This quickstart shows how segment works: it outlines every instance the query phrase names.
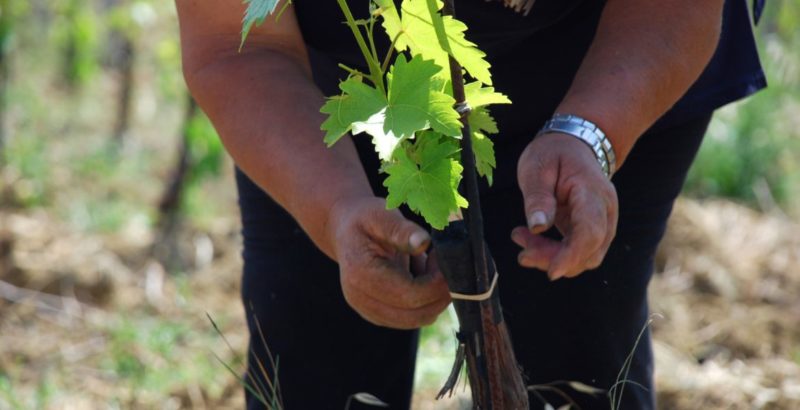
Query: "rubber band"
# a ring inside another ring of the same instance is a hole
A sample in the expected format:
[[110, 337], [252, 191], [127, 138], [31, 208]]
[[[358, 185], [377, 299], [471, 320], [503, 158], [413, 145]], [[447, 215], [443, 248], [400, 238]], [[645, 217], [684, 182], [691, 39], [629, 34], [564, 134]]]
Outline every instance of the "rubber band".
[[490, 286], [488, 290], [484, 293], [471, 295], [453, 292], [450, 293], [451, 298], [455, 300], [474, 301], [480, 302], [490, 299], [497, 285], [499, 274], [495, 273], [494, 277]]
[[457, 103], [454, 108], [461, 115], [463, 115], [471, 112], [473, 110], [472, 109], [469, 104], [466, 101], [461, 103]]

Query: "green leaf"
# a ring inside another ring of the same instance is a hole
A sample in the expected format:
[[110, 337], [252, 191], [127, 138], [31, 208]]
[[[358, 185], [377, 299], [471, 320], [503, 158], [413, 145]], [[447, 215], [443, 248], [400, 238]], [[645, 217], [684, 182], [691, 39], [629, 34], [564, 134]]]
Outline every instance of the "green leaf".
[[486, 134], [489, 133], [494, 134], [498, 132], [496, 123], [485, 107], [480, 107], [475, 109], [470, 113], [469, 122], [472, 133], [472, 141], [478, 174], [486, 178], [490, 186], [493, 182], [493, 171], [496, 166], [495, 156], [493, 143]]
[[[439, 67], [448, 68], [448, 47], [453, 56], [472, 77], [484, 84], [491, 84], [490, 64], [485, 60], [485, 53], [479, 50], [476, 45], [465, 38], [466, 24], [449, 16], [442, 17], [439, 13], [430, 14], [426, 0], [404, 0], [401, 6], [402, 16], [398, 13], [392, 0], [375, 0], [381, 8], [382, 24], [390, 39], [397, 38], [395, 48], [401, 52], [409, 48], [413, 55], [421, 55], [425, 58], [434, 60]], [[436, 26], [443, 27], [446, 34], [446, 41], [441, 43], [436, 34]], [[437, 10], [442, 8], [442, 0], [436, 0]]]
[[432, 79], [442, 70], [433, 61], [425, 60], [421, 56], [416, 56], [407, 62], [404, 56], [400, 55], [395, 62], [391, 71], [388, 76], [388, 104], [386, 116], [385, 132], [391, 131], [401, 138], [410, 136], [416, 131], [431, 127], [436, 131], [449, 136], [459, 136], [461, 126], [458, 113], [452, 108], [456, 101], [451, 97], [433, 87], [441, 87], [441, 83]]
[[472, 138], [473, 150], [475, 157], [478, 174], [486, 178], [490, 186], [493, 184], [493, 171], [496, 166], [495, 156], [493, 142], [485, 135], [479, 132], [472, 132]]
[[359, 77], [352, 77], [340, 83], [339, 87], [343, 91], [342, 95], [329, 98], [320, 111], [330, 116], [321, 124], [321, 129], [327, 132], [323, 140], [329, 147], [335, 143], [352, 128], [354, 123], [366, 122], [377, 113], [386, 107], [386, 98], [376, 89], [362, 82]]
[[505, 95], [501, 93], [495, 92], [494, 87], [483, 87], [480, 82], [472, 82], [465, 85], [465, 92], [466, 100], [473, 109], [493, 104], [511, 104], [510, 99]]
[[279, 0], [244, 0], [244, 3], [248, 5], [243, 20], [243, 26], [241, 34], [241, 41], [240, 48], [247, 36], [254, 25], [261, 25], [268, 16], [273, 13], [277, 6]]
[[486, 108], [477, 108], [477, 109], [473, 109], [469, 116], [469, 124], [472, 131], [483, 132], [493, 134], [498, 133], [498, 129], [495, 121]]
[[352, 77], [339, 85], [344, 94], [332, 98], [322, 107], [321, 112], [330, 114], [321, 128], [326, 131], [325, 142], [330, 146], [350, 130], [355, 134], [365, 132], [371, 135], [380, 158], [385, 161], [391, 160], [395, 148], [404, 140], [413, 138], [416, 132], [430, 128], [444, 135], [456, 137], [460, 135], [460, 126], [459, 115], [453, 108], [455, 100], [440, 90], [445, 83], [433, 80], [441, 69], [432, 62], [417, 56], [408, 61], [401, 54], [388, 75], [388, 96], [384, 96], [376, 89]]
[[[427, 142], [425, 149], [419, 152], [419, 161], [412, 160], [405, 150], [398, 150], [395, 156], [395, 161], [386, 167], [386, 171], [389, 175], [384, 182], [384, 186], [388, 187], [387, 208], [394, 208], [406, 202], [411, 210], [420, 214], [433, 228], [442, 229], [447, 225], [450, 214], [468, 205], [466, 199], [461, 196], [457, 190], [463, 168], [453, 157], [459, 150], [455, 140], [451, 139], [440, 140], [435, 142]], [[435, 137], [435, 133], [429, 136]]]

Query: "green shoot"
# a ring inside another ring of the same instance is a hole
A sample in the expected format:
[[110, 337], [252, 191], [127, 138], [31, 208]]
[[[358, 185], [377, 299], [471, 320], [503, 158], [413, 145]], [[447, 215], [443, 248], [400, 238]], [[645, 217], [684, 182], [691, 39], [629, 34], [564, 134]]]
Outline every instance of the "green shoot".
[[[382, 164], [380, 170], [388, 174], [384, 184], [388, 189], [387, 206], [393, 208], [405, 204], [412, 210], [422, 215], [433, 228], [442, 229], [449, 223], [449, 216], [468, 206], [467, 201], [457, 192], [463, 169], [460, 164], [458, 141], [461, 137], [461, 116], [454, 108], [455, 102], [449, 82], [449, 57], [454, 57], [475, 80], [464, 88], [473, 111], [469, 118], [478, 173], [491, 183], [495, 166], [494, 145], [487, 135], [498, 133], [497, 125], [488, 111], [488, 105], [510, 103], [507, 97], [486, 86], [491, 84], [489, 65], [483, 52], [465, 38], [466, 25], [452, 17], [440, 15], [442, 0], [403, 0], [399, 11], [392, 0], [376, 0], [370, 4], [369, 18], [356, 20], [346, 0], [337, 1], [362, 55], [367, 73], [339, 64], [350, 76], [339, 84], [341, 94], [329, 98], [320, 111], [328, 115], [321, 127], [325, 132], [324, 141], [329, 147], [348, 134], [369, 133]], [[277, 7], [278, 0], [247, 0], [248, 8], [243, 22], [242, 41], [253, 25], [261, 24]], [[392, 43], [385, 56], [379, 57], [374, 34], [378, 20]]]

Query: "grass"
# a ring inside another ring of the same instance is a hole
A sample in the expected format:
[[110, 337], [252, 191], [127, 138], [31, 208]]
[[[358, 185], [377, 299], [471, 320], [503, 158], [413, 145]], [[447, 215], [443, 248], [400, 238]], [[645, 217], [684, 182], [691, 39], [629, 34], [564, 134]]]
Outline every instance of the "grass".
[[[259, 365], [257, 369], [251, 368], [245, 364], [242, 358], [231, 345], [210, 314], [206, 315], [216, 333], [225, 343], [233, 357], [230, 363], [215, 354], [214, 355], [217, 360], [239, 383], [251, 395], [269, 410], [284, 410], [279, 381], [280, 357], [273, 356], [264, 336], [259, 319], [253, 315], [258, 331], [259, 338], [267, 353], [267, 358], [254, 357], [254, 361]], [[234, 368], [243, 366], [247, 368], [243, 376]]]

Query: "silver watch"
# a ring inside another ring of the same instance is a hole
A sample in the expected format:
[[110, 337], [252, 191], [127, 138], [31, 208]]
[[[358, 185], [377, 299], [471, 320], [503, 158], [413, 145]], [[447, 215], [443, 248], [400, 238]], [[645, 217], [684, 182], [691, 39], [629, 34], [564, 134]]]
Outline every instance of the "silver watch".
[[556, 114], [547, 121], [537, 135], [557, 132], [574, 136], [588, 145], [594, 153], [605, 175], [610, 179], [616, 170], [616, 157], [610, 142], [603, 131], [595, 124], [578, 116], [566, 114]]

